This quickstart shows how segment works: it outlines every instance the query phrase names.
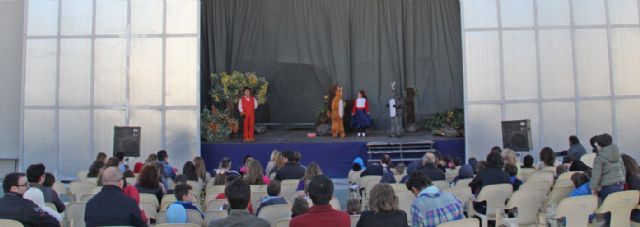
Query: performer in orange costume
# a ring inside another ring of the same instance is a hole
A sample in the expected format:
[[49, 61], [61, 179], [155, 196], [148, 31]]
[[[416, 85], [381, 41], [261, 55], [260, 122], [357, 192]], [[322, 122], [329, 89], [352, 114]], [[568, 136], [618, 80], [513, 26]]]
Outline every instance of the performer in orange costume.
[[335, 138], [339, 135], [341, 138], [345, 137], [345, 133], [343, 124], [344, 106], [344, 102], [342, 99], [343, 93], [341, 87], [337, 87], [335, 92], [335, 96], [332, 101], [331, 106], [331, 115], [330, 115], [332, 123], [332, 137]]
[[250, 88], [246, 87], [243, 90], [244, 96], [240, 98], [238, 106], [239, 111], [244, 118], [243, 127], [243, 142], [251, 142], [255, 141], [254, 136], [255, 109], [259, 106], [257, 101], [251, 94]]

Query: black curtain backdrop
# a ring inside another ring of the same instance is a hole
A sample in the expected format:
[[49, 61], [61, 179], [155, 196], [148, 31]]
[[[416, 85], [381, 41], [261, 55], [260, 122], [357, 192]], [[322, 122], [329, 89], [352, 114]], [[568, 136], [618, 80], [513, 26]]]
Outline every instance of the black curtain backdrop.
[[414, 87], [418, 94], [415, 101], [417, 119], [454, 107], [462, 107], [462, 61], [460, 15], [458, 0], [202, 0], [201, 9], [201, 94], [202, 106], [211, 106], [211, 99], [208, 94], [210, 87], [210, 73], [229, 71], [255, 72], [270, 82], [269, 100], [267, 105], [259, 107], [257, 122], [293, 123], [298, 122], [315, 122], [318, 108], [332, 84], [343, 86], [345, 99], [353, 99], [359, 90], [366, 90], [371, 112], [377, 127], [386, 127], [388, 110], [385, 106], [391, 95], [391, 83], [396, 80], [401, 88]]

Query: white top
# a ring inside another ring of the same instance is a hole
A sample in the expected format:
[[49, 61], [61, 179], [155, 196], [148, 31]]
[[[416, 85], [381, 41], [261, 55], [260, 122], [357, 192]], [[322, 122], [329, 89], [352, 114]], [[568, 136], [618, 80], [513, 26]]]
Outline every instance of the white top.
[[390, 117], [395, 117], [396, 115], [395, 99], [393, 98], [389, 100], [389, 113]]
[[[243, 112], [242, 99], [245, 99], [250, 100], [248, 99], [252, 97], [247, 98], [243, 96], [239, 101], [238, 106], [239, 112], [241, 113]], [[253, 98], [254, 104], [254, 109], [257, 109], [258, 105], [257, 99]]]
[[344, 103], [342, 99], [340, 99], [338, 105], [339, 114], [340, 118], [343, 118], [344, 114]]
[[46, 206], [43, 193], [40, 189], [33, 187], [31, 187], [24, 193], [23, 198], [33, 201], [38, 207], [50, 215], [57, 219], [57, 221], [61, 221], [63, 219], [62, 218], [61, 214]]
[[357, 98], [356, 101], [356, 108], [363, 108], [365, 107], [366, 99], [364, 98]]

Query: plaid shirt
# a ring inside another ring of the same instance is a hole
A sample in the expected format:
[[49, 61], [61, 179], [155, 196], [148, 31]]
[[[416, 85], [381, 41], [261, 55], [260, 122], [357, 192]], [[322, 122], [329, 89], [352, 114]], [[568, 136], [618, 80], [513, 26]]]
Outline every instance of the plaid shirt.
[[440, 192], [435, 186], [431, 186], [424, 189], [413, 202], [411, 208], [413, 227], [434, 227], [439, 224], [464, 218], [463, 209], [463, 204], [451, 194], [447, 192]]

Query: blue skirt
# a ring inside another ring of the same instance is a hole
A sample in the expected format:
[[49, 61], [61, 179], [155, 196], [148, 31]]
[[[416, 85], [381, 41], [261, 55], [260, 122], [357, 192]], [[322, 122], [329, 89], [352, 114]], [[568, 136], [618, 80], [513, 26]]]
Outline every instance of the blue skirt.
[[352, 116], [351, 123], [351, 127], [354, 128], [369, 128], [372, 126], [370, 117], [369, 116], [365, 111], [366, 110], [356, 110], [356, 112], [354, 116]]

